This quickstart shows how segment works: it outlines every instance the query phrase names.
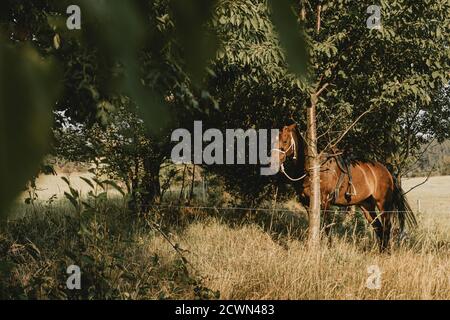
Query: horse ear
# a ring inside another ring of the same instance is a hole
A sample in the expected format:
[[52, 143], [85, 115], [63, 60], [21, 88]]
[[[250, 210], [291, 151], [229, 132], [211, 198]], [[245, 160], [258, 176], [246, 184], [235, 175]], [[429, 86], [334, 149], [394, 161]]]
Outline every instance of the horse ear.
[[293, 124], [289, 126], [288, 125], [288, 129], [291, 131], [294, 131], [296, 129], [297, 125], [295, 122], [294, 124]]

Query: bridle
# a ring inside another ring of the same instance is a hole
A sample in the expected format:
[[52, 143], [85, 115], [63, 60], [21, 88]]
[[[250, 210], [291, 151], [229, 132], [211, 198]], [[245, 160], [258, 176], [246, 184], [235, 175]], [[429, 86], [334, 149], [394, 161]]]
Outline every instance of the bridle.
[[290, 145], [286, 150], [282, 150], [278, 148], [274, 148], [270, 150], [272, 151], [276, 151], [286, 155], [287, 152], [292, 148], [293, 148], [293, 154], [294, 154], [293, 158], [295, 161], [296, 157], [296, 147], [295, 140], [294, 140], [292, 132], [290, 133], [291, 141]]
[[[270, 150], [272, 151], [276, 151], [281, 153], [285, 155], [285, 157], [287, 153], [292, 147], [293, 149], [293, 155], [294, 153], [293, 159], [296, 160], [297, 158], [296, 145], [295, 140], [293, 137], [292, 131], [290, 134], [291, 140], [290, 146], [285, 150], [282, 150], [278, 148], [274, 148]], [[284, 163], [281, 163], [280, 168], [281, 172], [290, 180], [295, 182], [304, 179], [307, 175], [306, 173], [300, 177], [298, 178], [293, 178], [289, 176], [286, 172], [284, 167]]]

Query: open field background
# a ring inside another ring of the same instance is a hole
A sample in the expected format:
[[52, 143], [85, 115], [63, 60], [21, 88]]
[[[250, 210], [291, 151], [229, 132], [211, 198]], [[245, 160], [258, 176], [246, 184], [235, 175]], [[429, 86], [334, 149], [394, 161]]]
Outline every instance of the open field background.
[[[424, 184], [415, 188], [408, 193], [408, 199], [413, 209], [417, 212], [418, 208], [418, 201], [420, 201], [420, 211], [427, 214], [423, 217], [432, 218], [436, 213], [445, 216], [450, 216], [450, 176], [433, 176]], [[85, 195], [90, 191], [89, 186], [79, 177], [92, 178], [93, 174], [86, 172], [67, 172], [59, 171], [57, 175], [42, 175], [37, 180], [37, 192], [40, 200], [46, 200], [55, 195], [62, 197], [63, 193], [69, 191], [67, 184], [60, 177], [65, 177], [69, 179], [73, 187]], [[425, 181], [426, 178], [419, 177], [407, 178], [403, 179], [403, 189], [406, 191]], [[113, 188], [107, 191], [112, 196], [119, 195]], [[22, 198], [27, 195], [23, 194]]]
[[[438, 228], [448, 232], [450, 231], [450, 176], [432, 176], [424, 184], [417, 186], [427, 179], [423, 177], [409, 178], [403, 180], [403, 188], [405, 192], [412, 190], [407, 194], [408, 200], [415, 213], [417, 213], [421, 220], [423, 227], [432, 228]], [[42, 201], [47, 200], [56, 195], [57, 199], [64, 199], [63, 192], [69, 192], [68, 186], [61, 178], [66, 177], [75, 189], [79, 191], [82, 197], [86, 196], [91, 189], [81, 177], [91, 179], [93, 174], [86, 172], [65, 172], [59, 171], [57, 175], [43, 175], [38, 178], [37, 183], [37, 191], [38, 199]], [[106, 186], [108, 194], [111, 198], [121, 196], [114, 188]], [[25, 192], [19, 202], [28, 196]]]
[[[422, 226], [426, 228], [436, 228], [441, 229], [442, 232], [450, 233], [450, 176], [437, 176], [435, 177], [430, 177], [426, 183], [412, 190], [407, 196], [410, 203], [414, 211], [419, 213], [418, 214], [421, 219]], [[416, 178], [405, 179], [403, 182], [403, 188], [405, 192], [426, 180], [420, 177]]]

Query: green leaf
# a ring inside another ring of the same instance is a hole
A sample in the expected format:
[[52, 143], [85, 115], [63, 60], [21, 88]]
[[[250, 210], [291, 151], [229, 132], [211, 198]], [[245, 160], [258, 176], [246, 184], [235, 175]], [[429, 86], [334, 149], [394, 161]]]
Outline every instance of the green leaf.
[[73, 188], [71, 187], [69, 187], [70, 191], [72, 195], [75, 199], [79, 199], [79, 192]]
[[68, 185], [66, 186], [69, 186], [70, 188], [71, 184], [68, 178], [63, 176], [63, 177], [60, 178]]
[[[215, 35], [207, 30], [204, 25], [212, 19], [213, 8], [216, 4], [217, 0], [176, 0], [172, 1], [176, 35], [184, 50], [187, 70], [194, 84], [200, 84], [205, 73], [205, 68], [207, 64], [215, 55], [218, 48], [218, 41]], [[234, 25], [240, 24], [239, 16], [232, 15], [230, 21]]]
[[77, 209], [79, 208], [79, 205], [76, 199], [70, 194], [66, 192], [64, 192], [64, 196], [69, 200], [76, 210]]
[[94, 177], [95, 178], [92, 178], [93, 181], [102, 188], [104, 189], [105, 187], [103, 183], [103, 181], [101, 181], [98, 179]]
[[92, 188], [90, 189], [95, 189], [94, 184], [88, 179], [84, 177], [80, 177], [80, 179], [84, 181], [86, 183]]
[[117, 185], [117, 183], [113, 181], [109, 180], [107, 180], [102, 183], [109, 185], [115, 189], [117, 191], [123, 196], [125, 195], [125, 194], [121, 187]]
[[107, 199], [107, 192], [103, 192], [97, 195], [97, 200], [104, 201], [108, 200]]
[[[148, 31], [145, 12], [149, 9], [147, 2], [115, 0], [101, 1], [82, 0], [85, 23], [91, 27], [84, 34], [88, 41], [97, 42], [101, 53], [111, 61], [119, 61], [122, 67], [121, 71], [120, 84], [122, 91], [132, 97], [139, 109], [140, 114], [144, 119], [150, 131], [157, 133], [168, 124], [168, 112], [163, 103], [163, 99], [161, 95], [147, 86], [142, 80], [141, 67], [139, 63], [139, 57], [144, 46], [154, 35]], [[97, 115], [101, 121], [105, 121], [105, 114], [103, 110]]]
[[303, 35], [300, 33], [300, 26], [293, 12], [290, 1], [282, 0], [268, 0], [271, 7], [272, 15], [272, 20], [277, 30], [280, 43], [285, 51], [286, 60], [290, 70], [298, 76], [303, 77], [306, 75], [308, 56], [307, 45]]
[[0, 173], [0, 217], [5, 215], [6, 210], [13, 200], [24, 187], [27, 181], [37, 173], [42, 158], [48, 150], [50, 139], [50, 132], [52, 124], [52, 109], [55, 104], [60, 83], [57, 79], [58, 72], [51, 62], [43, 60], [32, 47], [18, 45], [14, 47], [5, 45], [5, 41], [0, 40]]

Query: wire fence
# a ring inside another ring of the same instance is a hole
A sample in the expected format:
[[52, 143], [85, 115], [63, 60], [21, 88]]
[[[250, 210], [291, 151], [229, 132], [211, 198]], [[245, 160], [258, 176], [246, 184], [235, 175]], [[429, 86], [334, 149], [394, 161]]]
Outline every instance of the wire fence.
[[[302, 213], [307, 212], [307, 209], [299, 209], [273, 208], [267, 208], [245, 207], [229, 207], [207, 206], [194, 206], [172, 205], [153, 205], [152, 208], [167, 209], [180, 209], [203, 210], [210, 210], [235, 211], [272, 211], [283, 212]], [[322, 213], [328, 213], [345, 212], [350, 211], [349, 208], [351, 207], [342, 207], [337, 209], [333, 209], [321, 210]], [[389, 211], [382, 211], [385, 213], [405, 213], [410, 211], [404, 211], [393, 210]]]

